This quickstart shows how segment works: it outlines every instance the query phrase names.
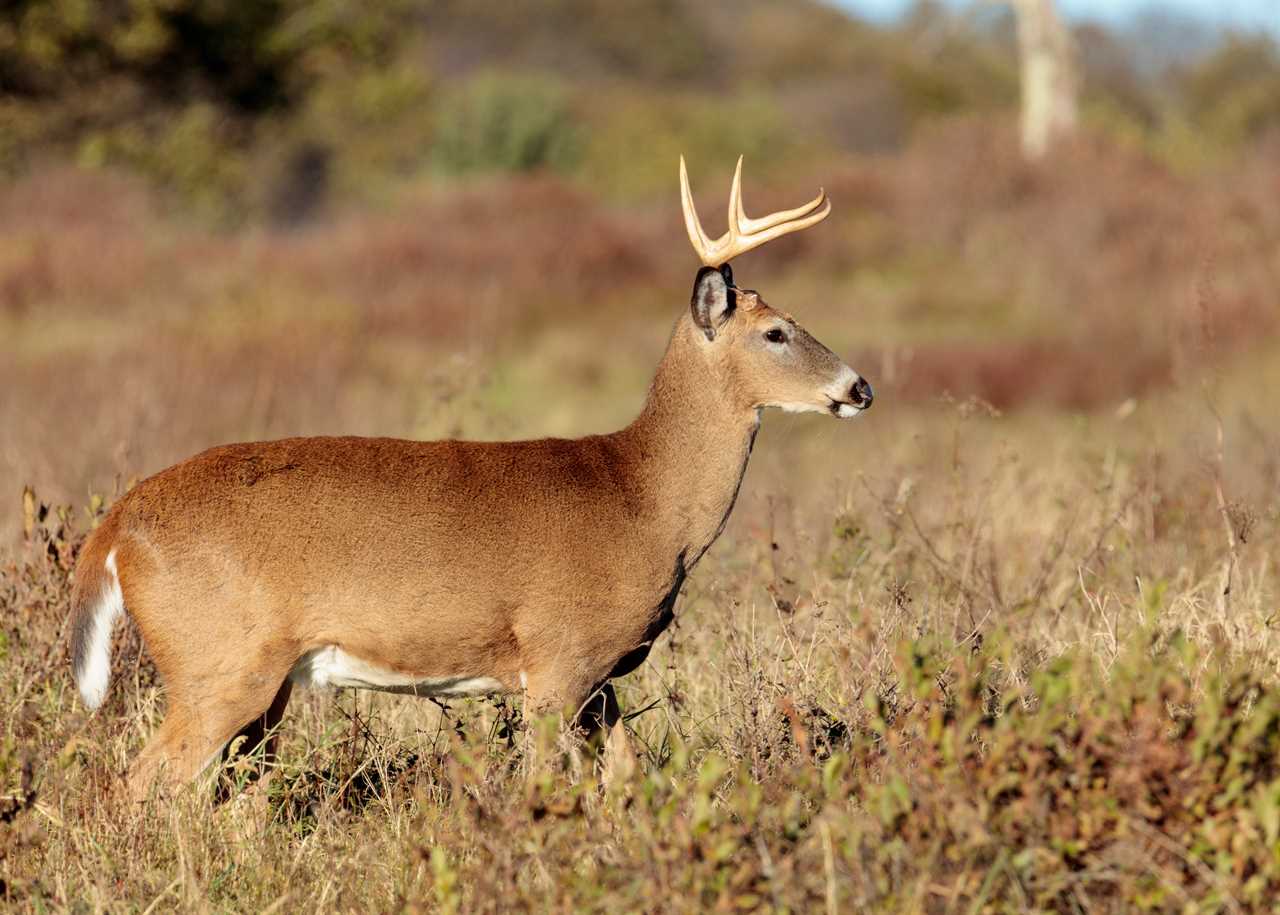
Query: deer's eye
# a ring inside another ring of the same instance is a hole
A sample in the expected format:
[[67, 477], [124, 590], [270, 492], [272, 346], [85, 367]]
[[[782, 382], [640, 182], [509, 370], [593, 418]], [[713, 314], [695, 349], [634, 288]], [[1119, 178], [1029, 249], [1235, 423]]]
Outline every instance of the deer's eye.
[[765, 332], [764, 336], [766, 340], [772, 343], [782, 343], [786, 342], [786, 334], [780, 329], [775, 327]]

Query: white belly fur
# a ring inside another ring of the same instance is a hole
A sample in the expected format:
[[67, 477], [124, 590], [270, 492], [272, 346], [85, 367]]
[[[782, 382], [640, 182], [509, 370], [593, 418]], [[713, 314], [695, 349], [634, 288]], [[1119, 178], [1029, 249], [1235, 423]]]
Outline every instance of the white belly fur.
[[491, 677], [458, 676], [423, 678], [382, 667], [347, 653], [337, 646], [329, 645], [309, 651], [298, 660], [289, 674], [289, 679], [296, 685], [308, 687], [332, 687], [368, 689], [425, 696], [472, 696], [489, 694], [503, 691], [502, 683]]

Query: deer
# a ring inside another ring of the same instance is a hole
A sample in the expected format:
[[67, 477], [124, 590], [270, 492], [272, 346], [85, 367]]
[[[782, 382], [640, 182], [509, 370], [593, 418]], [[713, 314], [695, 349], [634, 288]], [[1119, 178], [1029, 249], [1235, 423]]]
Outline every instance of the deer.
[[728, 195], [728, 232], [712, 241], [699, 223], [682, 155], [679, 187], [686, 230], [699, 261], [689, 306], [678, 316], [638, 417], [612, 434], [502, 442], [344, 437], [309, 437], [216, 446], [139, 482], [118, 499], [84, 543], [75, 565], [69, 620], [71, 666], [81, 699], [90, 711], [100, 708], [109, 689], [112, 628], [125, 612], [133, 619], [162, 681], [167, 707], [163, 720], [128, 770], [127, 791], [136, 800], [178, 790], [236, 747], [273, 757], [277, 729], [294, 687], [365, 688], [432, 698], [522, 693], [524, 716], [564, 715], [587, 731], [621, 732], [620, 710], [611, 681], [637, 670], [672, 619], [685, 578], [720, 535], [734, 507], [765, 407], [854, 418], [872, 405], [872, 386], [786, 313], [769, 306], [757, 291], [735, 286], [730, 259], [825, 220], [832, 208], [824, 190], [803, 206], [752, 219], [743, 212], [741, 157]]

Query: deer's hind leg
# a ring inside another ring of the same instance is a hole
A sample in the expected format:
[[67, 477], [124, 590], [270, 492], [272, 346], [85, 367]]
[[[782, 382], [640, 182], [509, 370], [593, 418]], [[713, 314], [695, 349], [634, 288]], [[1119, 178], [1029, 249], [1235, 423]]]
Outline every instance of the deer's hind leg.
[[[288, 683], [280, 687], [283, 677], [266, 689], [221, 695], [205, 693], [197, 697], [184, 690], [171, 690], [168, 697], [169, 707], [161, 725], [132, 766], [128, 777], [130, 794], [136, 800], [145, 800], [156, 787], [168, 794], [191, 782], [224, 753], [230, 740], [243, 731], [251, 738], [256, 735], [257, 741], [246, 741], [236, 753], [261, 745], [274, 709], [276, 723], [288, 697]], [[270, 735], [267, 740], [270, 751], [275, 752]]]
[[233, 720], [226, 709], [204, 707], [184, 696], [170, 693], [167, 713], [159, 728], [130, 768], [128, 779], [129, 792], [133, 800], [142, 801], [155, 794], [169, 796], [193, 780], [218, 758], [226, 742], [240, 726], [238, 719]]
[[218, 758], [229, 741], [244, 729], [249, 740], [245, 749], [255, 749], [283, 711], [290, 695], [286, 680], [300, 652], [280, 622], [286, 618], [278, 607], [263, 604], [261, 594], [228, 587], [202, 567], [177, 556], [164, 556], [125, 544], [118, 560], [125, 607], [137, 625], [163, 682], [168, 707], [161, 725], [130, 768], [128, 783], [130, 796], [140, 801], [158, 789], [168, 794], [190, 782]]
[[[278, 745], [278, 728], [292, 691], [292, 682], [286, 678], [279, 687], [271, 704], [264, 712], [239, 730], [225, 746], [222, 755], [223, 765], [233, 764], [243, 758], [258, 755], [257, 764], [249, 777], [255, 780], [261, 779], [264, 786], [272, 776]], [[225, 799], [229, 792], [219, 785], [219, 799]]]
[[278, 723], [289, 698], [290, 686], [287, 677], [293, 662], [285, 657], [248, 657], [233, 670], [219, 669], [202, 662], [194, 648], [180, 662], [170, 653], [156, 659], [165, 683], [168, 705], [165, 719], [130, 769], [129, 791], [134, 800], [143, 800], [157, 789], [169, 793], [191, 782], [226, 751], [228, 742], [242, 733], [247, 739], [236, 748], [237, 753], [251, 751], [264, 744], [267, 755], [274, 755], [275, 743], [271, 730]]
[[[292, 682], [286, 678], [279, 687], [271, 704], [262, 714], [240, 730], [228, 745], [228, 752], [239, 738], [244, 738], [239, 747], [239, 754], [253, 753], [261, 747], [263, 762], [268, 765], [274, 764], [278, 743], [278, 734], [276, 730], [281, 721], [292, 692]], [[229, 752], [224, 758], [232, 759]]]

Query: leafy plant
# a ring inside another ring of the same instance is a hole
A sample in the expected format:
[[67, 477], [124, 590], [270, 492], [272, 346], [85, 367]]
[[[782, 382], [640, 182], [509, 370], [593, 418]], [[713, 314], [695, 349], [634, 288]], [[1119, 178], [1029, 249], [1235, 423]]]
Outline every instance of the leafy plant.
[[479, 75], [444, 96], [437, 116], [433, 153], [437, 165], [448, 172], [489, 171], [521, 172], [542, 168], [566, 170], [575, 165], [580, 155], [580, 136], [565, 94], [558, 84], [545, 78], [491, 72]]

